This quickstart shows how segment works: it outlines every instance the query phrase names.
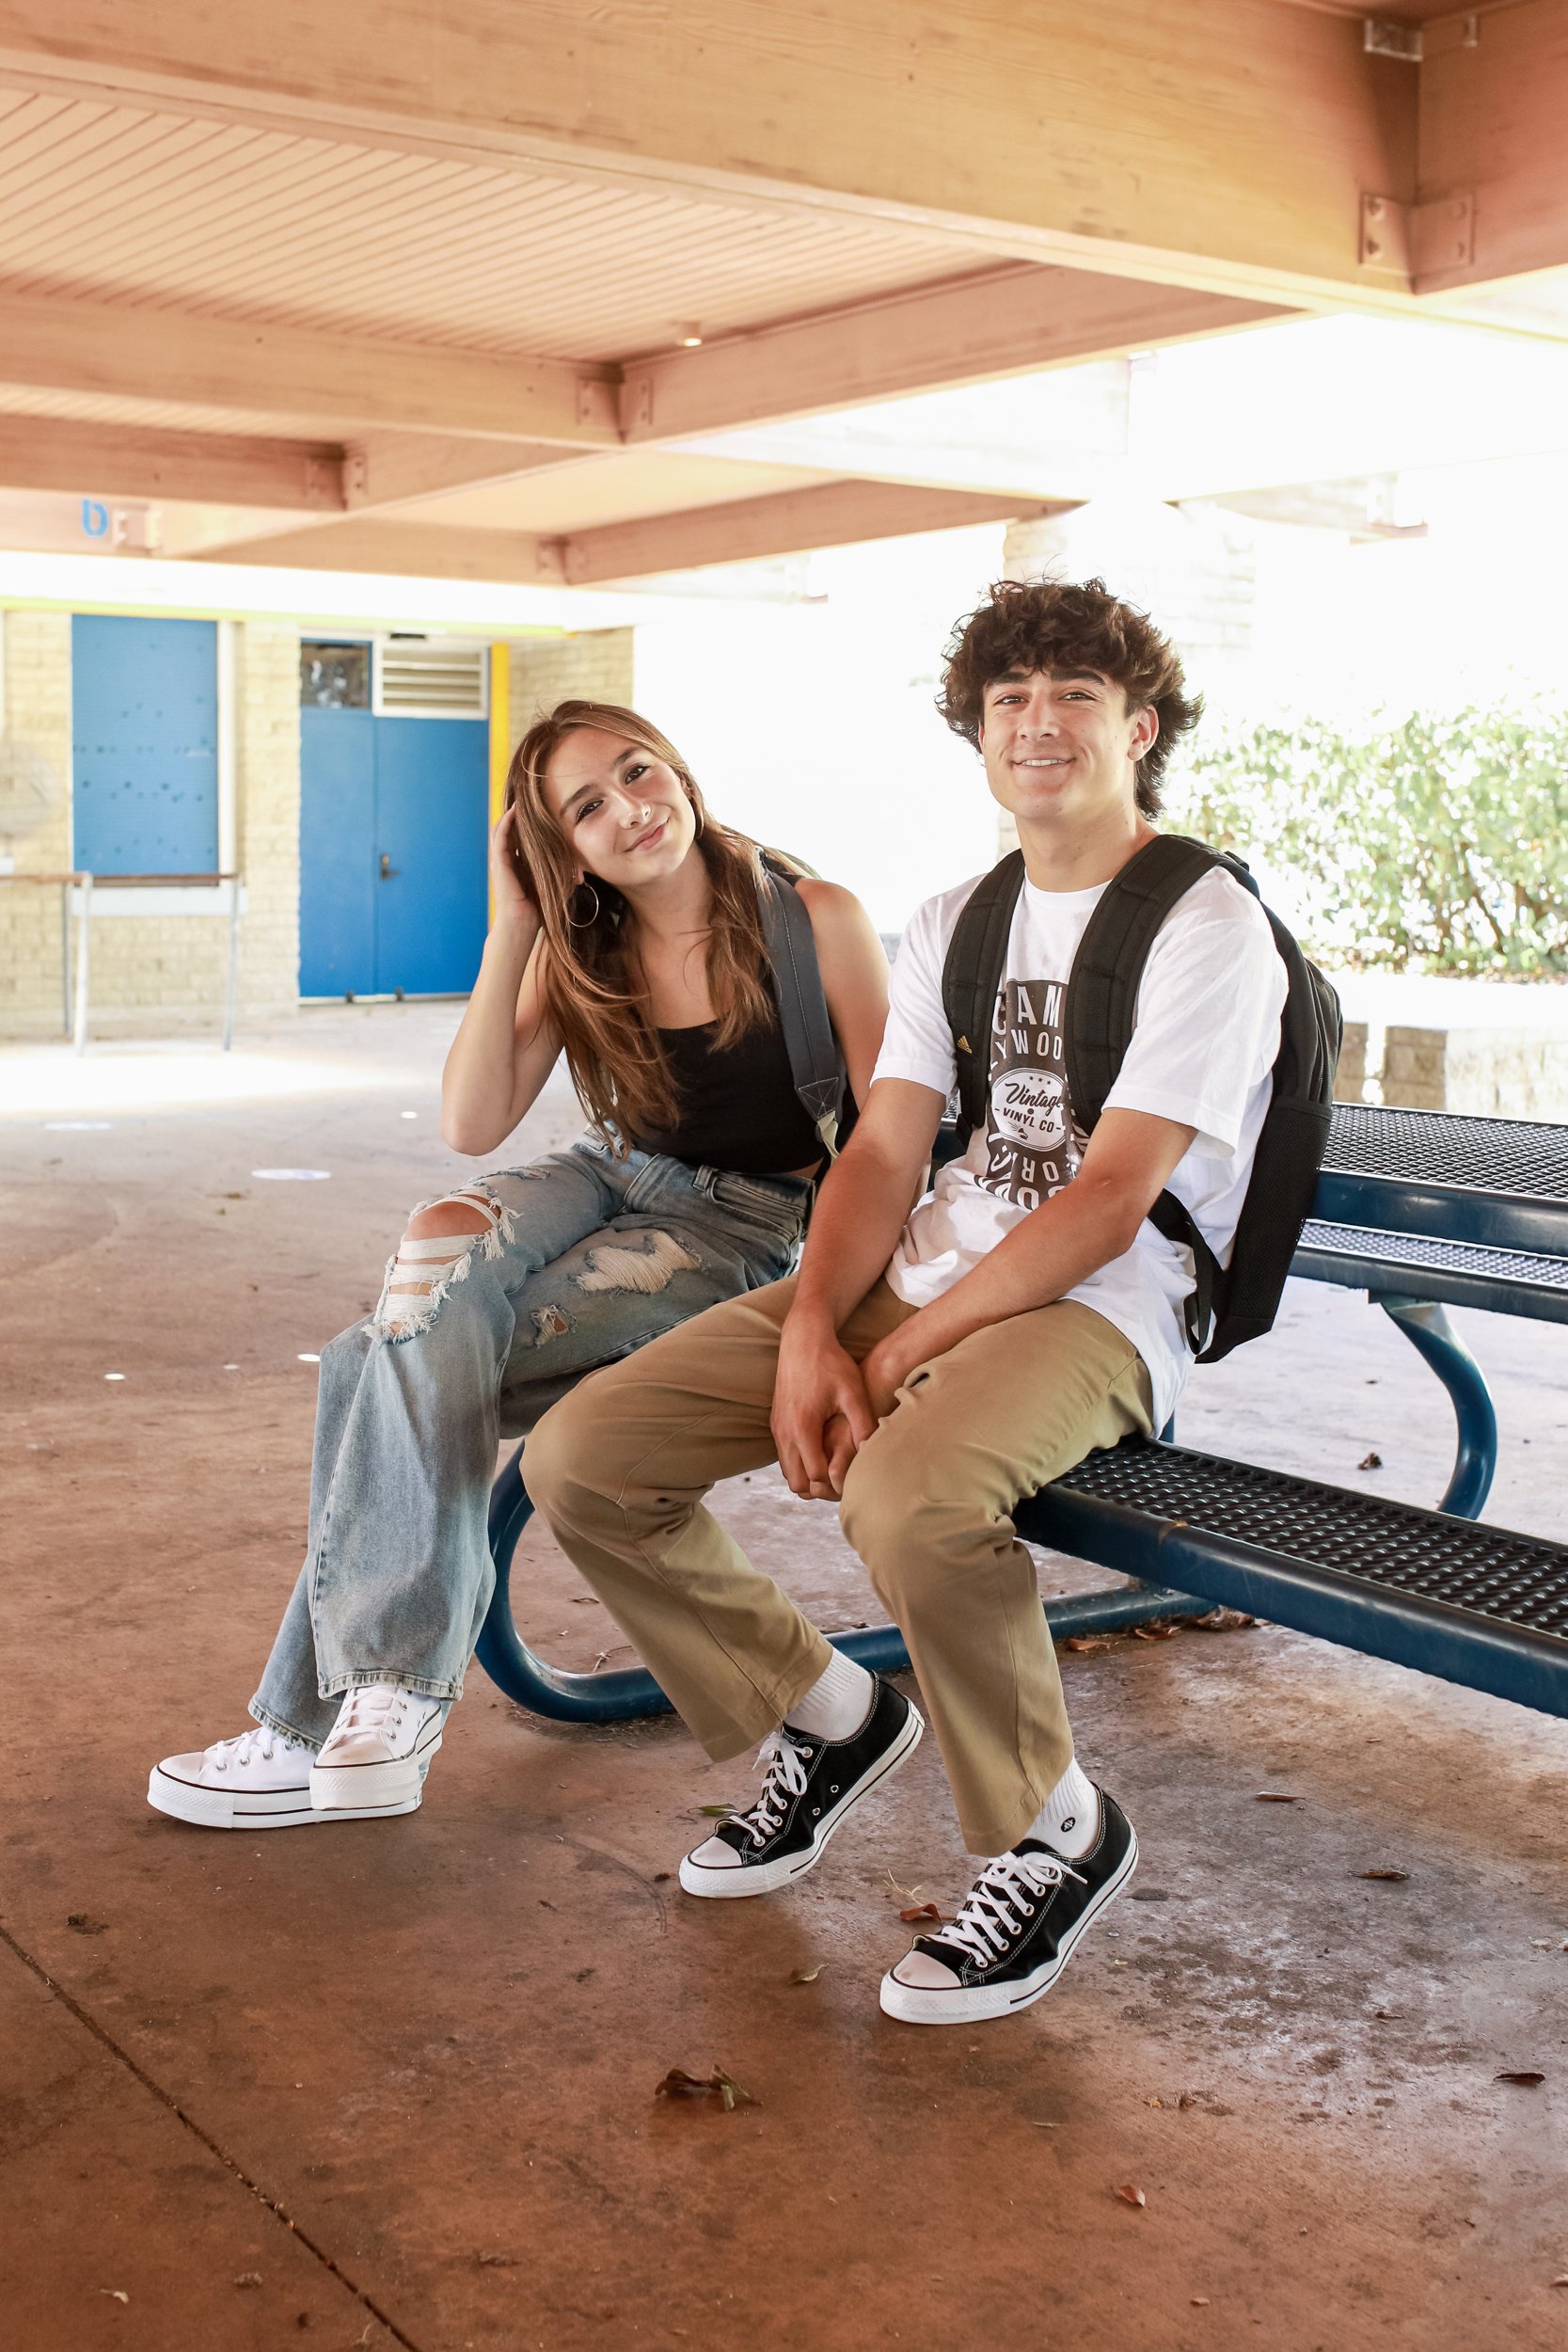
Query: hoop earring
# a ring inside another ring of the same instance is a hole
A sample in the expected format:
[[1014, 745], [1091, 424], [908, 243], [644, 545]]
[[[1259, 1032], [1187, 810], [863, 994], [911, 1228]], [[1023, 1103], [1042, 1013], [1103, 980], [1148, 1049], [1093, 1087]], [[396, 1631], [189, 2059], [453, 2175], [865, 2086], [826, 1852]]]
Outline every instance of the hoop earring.
[[589, 916], [579, 921], [571, 914], [569, 905], [567, 915], [568, 928], [585, 930], [590, 929], [598, 921], [601, 912], [601, 903], [596, 887], [594, 883], [585, 880], [577, 885], [573, 895], [575, 900], [578, 891], [587, 890], [592, 893], [594, 902], [593, 912]]

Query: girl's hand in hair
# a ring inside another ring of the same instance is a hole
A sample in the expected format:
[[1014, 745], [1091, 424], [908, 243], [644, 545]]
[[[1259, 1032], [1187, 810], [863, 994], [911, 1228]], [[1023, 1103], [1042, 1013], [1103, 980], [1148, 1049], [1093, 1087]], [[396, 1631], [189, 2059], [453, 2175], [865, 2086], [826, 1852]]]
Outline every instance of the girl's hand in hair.
[[537, 895], [517, 834], [515, 805], [507, 805], [489, 835], [489, 868], [497, 925], [522, 925], [533, 928], [539, 924], [540, 913]]

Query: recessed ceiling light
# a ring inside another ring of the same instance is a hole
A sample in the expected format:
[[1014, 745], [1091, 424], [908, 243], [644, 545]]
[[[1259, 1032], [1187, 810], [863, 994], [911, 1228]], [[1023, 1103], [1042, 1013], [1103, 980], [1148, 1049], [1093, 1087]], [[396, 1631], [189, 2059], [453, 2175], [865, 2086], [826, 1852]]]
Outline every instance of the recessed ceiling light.
[[700, 327], [695, 322], [678, 323], [674, 329], [675, 339], [680, 347], [693, 349], [701, 346], [705, 340]]

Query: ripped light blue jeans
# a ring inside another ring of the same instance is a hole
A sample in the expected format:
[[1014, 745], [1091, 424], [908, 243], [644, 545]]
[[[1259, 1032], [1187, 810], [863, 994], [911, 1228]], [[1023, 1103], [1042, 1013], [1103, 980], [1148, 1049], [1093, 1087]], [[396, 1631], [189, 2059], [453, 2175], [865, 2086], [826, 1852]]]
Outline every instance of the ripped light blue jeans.
[[813, 1187], [801, 1178], [730, 1174], [636, 1150], [621, 1161], [594, 1135], [562, 1151], [462, 1188], [488, 1202], [487, 1229], [449, 1244], [454, 1263], [400, 1322], [385, 1291], [377, 1311], [329, 1342], [321, 1359], [307, 1556], [250, 1711], [256, 1720], [317, 1747], [333, 1725], [342, 1692], [357, 1684], [395, 1682], [448, 1702], [456, 1698], [494, 1590], [486, 1512], [500, 1438], [526, 1434], [581, 1376], [714, 1304], [781, 1279], [796, 1263]]

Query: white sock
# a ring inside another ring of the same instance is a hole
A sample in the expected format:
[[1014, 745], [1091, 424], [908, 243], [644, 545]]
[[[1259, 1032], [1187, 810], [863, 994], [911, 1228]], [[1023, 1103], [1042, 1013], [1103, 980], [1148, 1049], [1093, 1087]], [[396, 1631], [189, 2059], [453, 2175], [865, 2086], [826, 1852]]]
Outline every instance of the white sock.
[[1069, 1860], [1079, 1858], [1090, 1848], [1101, 1828], [1101, 1808], [1097, 1791], [1074, 1757], [1025, 1834], [1042, 1842]]
[[874, 1677], [836, 1647], [825, 1671], [790, 1710], [786, 1727], [828, 1740], [845, 1740], [856, 1733], [866, 1721], [875, 1696]]

